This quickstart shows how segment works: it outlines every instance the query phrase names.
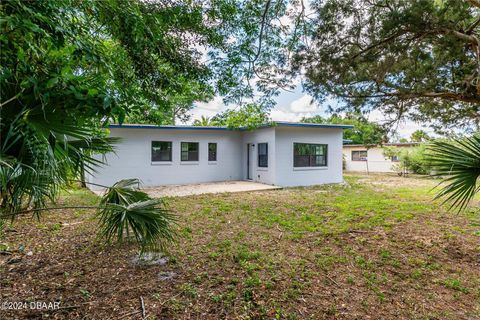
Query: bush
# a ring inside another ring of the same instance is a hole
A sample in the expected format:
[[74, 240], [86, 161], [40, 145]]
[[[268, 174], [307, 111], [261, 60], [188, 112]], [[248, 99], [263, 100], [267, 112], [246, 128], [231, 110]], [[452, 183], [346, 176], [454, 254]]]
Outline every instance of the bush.
[[429, 160], [428, 161], [425, 154], [426, 152], [426, 145], [424, 144], [417, 145], [419, 146], [408, 148], [385, 148], [383, 152], [385, 157], [398, 156], [400, 161], [398, 165], [395, 166], [395, 169], [400, 172], [406, 171], [417, 174], [429, 174], [431, 170], [431, 164]]

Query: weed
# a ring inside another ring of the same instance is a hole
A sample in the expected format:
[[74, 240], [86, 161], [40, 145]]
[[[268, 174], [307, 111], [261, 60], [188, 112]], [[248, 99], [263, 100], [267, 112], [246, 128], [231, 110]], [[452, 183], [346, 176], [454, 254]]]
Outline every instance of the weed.
[[467, 294], [469, 293], [469, 289], [463, 286], [462, 285], [460, 280], [456, 279], [449, 278], [444, 280], [443, 283], [444, 286], [451, 289], [462, 292], [462, 293]]
[[91, 293], [86, 289], [80, 288], [79, 290], [83, 298], [88, 299], [91, 297]]
[[180, 289], [184, 295], [193, 299], [197, 298], [198, 296], [197, 290], [194, 288], [192, 284], [188, 283], [185, 283], [181, 285]]

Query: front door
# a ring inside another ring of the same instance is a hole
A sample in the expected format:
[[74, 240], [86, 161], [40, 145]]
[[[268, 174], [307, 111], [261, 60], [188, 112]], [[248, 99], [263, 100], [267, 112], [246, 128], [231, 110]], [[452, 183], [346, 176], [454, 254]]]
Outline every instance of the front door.
[[248, 180], [252, 180], [253, 172], [253, 155], [252, 144], [248, 143], [247, 146], [247, 178]]

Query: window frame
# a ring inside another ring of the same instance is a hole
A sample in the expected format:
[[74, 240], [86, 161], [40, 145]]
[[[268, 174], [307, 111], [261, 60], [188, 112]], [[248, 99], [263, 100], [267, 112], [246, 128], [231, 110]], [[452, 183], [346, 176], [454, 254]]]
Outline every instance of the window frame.
[[[352, 150], [351, 153], [351, 157], [352, 161], [367, 161], [368, 159], [368, 150]], [[354, 152], [359, 152], [357, 153], [364, 152], [365, 152], [366, 155], [363, 160], [362, 158], [362, 157], [358, 157], [358, 159], [355, 159], [354, 156]]]
[[390, 157], [391, 162], [400, 162], [400, 159], [398, 155], [395, 155]]
[[[199, 162], [200, 154], [200, 146], [199, 142], [190, 142], [182, 141], [180, 144], [180, 161], [183, 162]], [[190, 153], [195, 151], [190, 151], [189, 149], [186, 151], [183, 150], [183, 145], [186, 144], [196, 144], [197, 146], [196, 154], [197, 153], [196, 159], [190, 159]], [[187, 152], [187, 160], [184, 160], [183, 158], [184, 152]]]
[[[268, 143], [266, 142], [262, 142], [264, 143], [257, 143], [257, 167], [260, 168], [268, 168]], [[266, 154], [260, 154], [260, 145], [265, 145], [266, 148], [265, 153]], [[261, 164], [261, 157], [265, 157], [266, 159], [266, 165]]]
[[[314, 143], [298, 142], [294, 142], [293, 145], [293, 168], [324, 168], [328, 167], [328, 144]], [[312, 158], [317, 157], [322, 155], [318, 155], [314, 153], [313, 154], [305, 155], [296, 155], [295, 152], [295, 146], [297, 145], [304, 145], [315, 146], [320, 146], [324, 148], [324, 152], [323, 156], [324, 156], [325, 159], [324, 164], [318, 165], [316, 165], [316, 162], [312, 163]], [[304, 156], [302, 157], [308, 156], [309, 162], [308, 160], [309, 164], [308, 166], [304, 166], [296, 165], [296, 157], [298, 157], [299, 156]]]
[[[208, 153], [207, 157], [209, 162], [217, 162], [218, 150], [218, 143], [216, 142], [209, 142], [207, 146]], [[213, 145], [215, 146], [215, 150], [213, 151], [210, 150], [210, 146]], [[211, 152], [214, 152], [214, 158], [212, 161], [211, 156]]]
[[[154, 163], [155, 163], [159, 162], [164, 163], [172, 162], [172, 158], [173, 142], [171, 141], [164, 141], [152, 140], [151, 143], [151, 162]], [[169, 144], [168, 150], [169, 152], [169, 160], [154, 160], [153, 157], [154, 156], [153, 145], [155, 143], [165, 143]]]

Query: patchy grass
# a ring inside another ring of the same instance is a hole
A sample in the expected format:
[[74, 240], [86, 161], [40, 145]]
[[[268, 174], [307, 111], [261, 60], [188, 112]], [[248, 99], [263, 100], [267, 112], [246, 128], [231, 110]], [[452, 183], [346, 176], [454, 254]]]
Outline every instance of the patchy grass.
[[[61, 310], [42, 312], [33, 310], [13, 311], [0, 310], [0, 318], [18, 317], [83, 318], [95, 319], [141, 318], [140, 296], [144, 301], [148, 319], [197, 318], [286, 319], [396, 319], [480, 319], [480, 213], [473, 208], [461, 215], [446, 212], [439, 204], [431, 202], [434, 181], [417, 177], [401, 178], [391, 175], [348, 175], [348, 186], [337, 185], [232, 194], [202, 195], [167, 199], [168, 205], [179, 216], [178, 243], [170, 249], [168, 265], [134, 266], [129, 262], [136, 249], [128, 247], [104, 247], [95, 242], [95, 223], [91, 210], [69, 210], [45, 214], [40, 221], [23, 218], [8, 228], [1, 241], [0, 250], [9, 250], [11, 254], [0, 255], [0, 284], [2, 301], [61, 301]], [[63, 204], [94, 204], [97, 197], [84, 190], [74, 190], [60, 198]], [[176, 274], [172, 280], [161, 281], [158, 276], [168, 272]]]

